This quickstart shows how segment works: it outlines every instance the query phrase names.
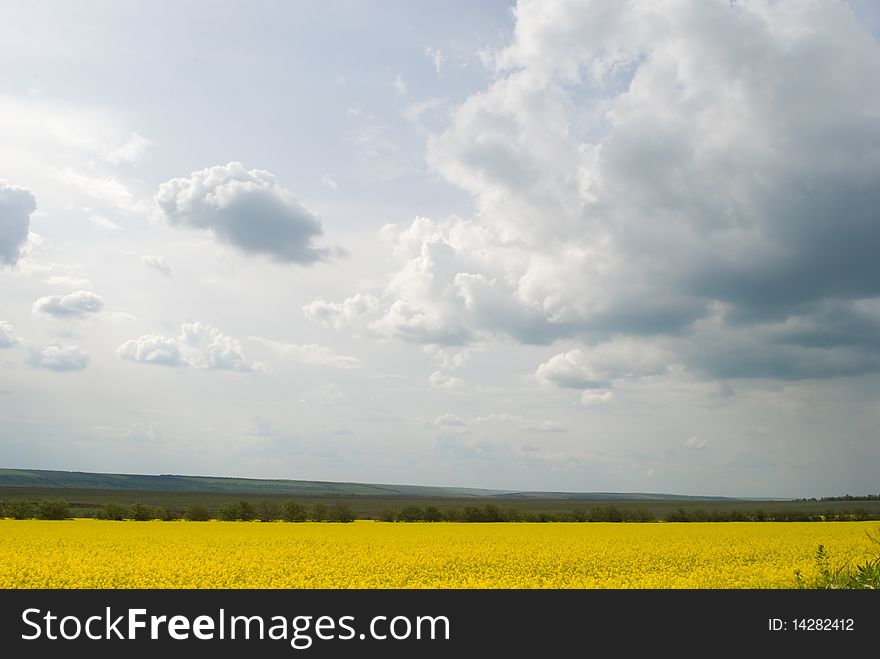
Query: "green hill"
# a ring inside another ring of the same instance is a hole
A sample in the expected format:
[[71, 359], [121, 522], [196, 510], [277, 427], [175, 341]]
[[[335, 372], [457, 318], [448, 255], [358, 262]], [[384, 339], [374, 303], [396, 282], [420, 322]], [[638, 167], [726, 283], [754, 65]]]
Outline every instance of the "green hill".
[[715, 497], [646, 493], [564, 492], [534, 492], [465, 488], [275, 479], [258, 479], [203, 476], [120, 474], [0, 468], [0, 487], [146, 491], [161, 492], [275, 495], [302, 496], [365, 496], [389, 498], [462, 498], [514, 500], [553, 499], [594, 501], [726, 500], [726, 497]]

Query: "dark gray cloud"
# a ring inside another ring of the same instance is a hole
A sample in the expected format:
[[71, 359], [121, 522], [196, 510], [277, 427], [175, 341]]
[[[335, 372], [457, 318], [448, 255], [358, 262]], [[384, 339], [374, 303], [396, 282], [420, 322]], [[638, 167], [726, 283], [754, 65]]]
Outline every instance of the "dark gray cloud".
[[29, 232], [30, 216], [36, 209], [36, 198], [29, 190], [7, 184], [4, 180], [0, 179], [0, 264], [15, 265], [20, 257], [22, 249], [26, 243]]
[[322, 235], [322, 227], [319, 219], [289, 192], [278, 184], [273, 174], [264, 170], [246, 170], [241, 163], [231, 162], [194, 172], [187, 178], [174, 178], [162, 184], [155, 198], [158, 208], [172, 225], [208, 230], [220, 240], [246, 252], [266, 255], [278, 261], [303, 264], [307, 264], [329, 258], [330, 250], [317, 247], [312, 243]]
[[[880, 289], [880, 87], [869, 83], [880, 69], [880, 46], [843, 3], [730, 3], [695, 0], [677, 3], [674, 10], [658, 12], [654, 2], [637, 1], [611, 13], [601, 2], [559, 1], [517, 7], [516, 37], [495, 58], [500, 70], [494, 82], [456, 107], [446, 131], [429, 137], [428, 162], [435, 171], [474, 197], [474, 219], [416, 220], [407, 226], [382, 229], [398, 264], [383, 286], [359, 292], [342, 302], [315, 301], [305, 314], [330, 326], [424, 343], [471, 344], [502, 335], [521, 343], [548, 344], [567, 337], [588, 346], [634, 336], [671, 350], [670, 360], [707, 376], [789, 378], [828, 377], [874, 370]], [[545, 381], [582, 389], [604, 382], [577, 365], [563, 370], [561, 362], [542, 366]]]

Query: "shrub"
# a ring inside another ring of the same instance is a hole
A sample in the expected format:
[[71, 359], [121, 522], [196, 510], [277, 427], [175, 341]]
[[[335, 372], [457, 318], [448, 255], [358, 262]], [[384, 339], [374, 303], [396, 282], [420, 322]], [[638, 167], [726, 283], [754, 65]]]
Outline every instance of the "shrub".
[[97, 516], [101, 519], [119, 521], [125, 519], [128, 512], [124, 506], [118, 503], [111, 502], [104, 505], [98, 512]]
[[443, 515], [437, 507], [429, 505], [425, 507], [424, 512], [424, 517], [425, 521], [430, 522], [439, 522], [443, 520]]
[[322, 503], [316, 503], [312, 508], [311, 514], [310, 516], [313, 521], [318, 522], [322, 522], [327, 520], [328, 514], [327, 506]]
[[198, 504], [192, 504], [187, 510], [185, 514], [185, 518], [190, 521], [209, 521], [211, 518], [211, 514], [207, 508]]
[[237, 521], [242, 519], [242, 512], [239, 502], [229, 502], [220, 506], [218, 510], [218, 519], [225, 521]]
[[179, 511], [166, 507], [159, 511], [158, 517], [163, 521], [173, 521], [181, 519], [182, 515]]
[[70, 518], [70, 510], [68, 502], [62, 499], [45, 499], [38, 504], [37, 509], [37, 515], [39, 519], [48, 520], [64, 520]]
[[397, 521], [408, 522], [415, 522], [425, 519], [424, 512], [420, 507], [413, 505], [408, 505], [399, 510], [396, 517]]
[[345, 523], [354, 522], [355, 516], [349, 505], [341, 502], [334, 502], [329, 508], [327, 517], [328, 521], [335, 522]]
[[136, 502], [132, 507], [130, 513], [130, 519], [137, 521], [148, 521], [156, 518], [157, 515], [153, 508], [139, 502]]
[[282, 519], [287, 522], [305, 522], [308, 516], [306, 507], [303, 505], [294, 501], [286, 501], [283, 506]]
[[257, 517], [262, 522], [267, 522], [281, 519], [281, 508], [277, 502], [273, 501], [263, 501], [259, 504]]
[[29, 519], [34, 517], [34, 507], [30, 502], [22, 499], [15, 499], [7, 502], [5, 508], [5, 515], [17, 520]]

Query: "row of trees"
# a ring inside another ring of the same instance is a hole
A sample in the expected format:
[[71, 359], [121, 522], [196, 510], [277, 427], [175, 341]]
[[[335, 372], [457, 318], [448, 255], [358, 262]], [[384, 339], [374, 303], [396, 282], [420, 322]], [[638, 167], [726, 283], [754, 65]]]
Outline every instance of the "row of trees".
[[70, 508], [68, 502], [62, 499], [45, 499], [36, 503], [26, 500], [15, 499], [0, 503], [0, 518], [6, 517], [16, 519], [30, 519], [61, 520], [70, 518]]
[[145, 521], [157, 519], [165, 521], [184, 519], [191, 521], [207, 521], [211, 519], [217, 519], [225, 521], [268, 521], [303, 522], [309, 521], [322, 522], [352, 522], [356, 517], [349, 506], [340, 502], [334, 502], [328, 505], [320, 502], [309, 507], [294, 501], [288, 501], [281, 504], [274, 501], [263, 501], [256, 504], [245, 500], [223, 503], [215, 514], [201, 504], [192, 504], [184, 513], [168, 507], [160, 509], [135, 502], [130, 508], [114, 503], [105, 504], [97, 516], [102, 519], [115, 520], [131, 519], [137, 521]]
[[595, 506], [588, 510], [579, 509], [568, 512], [551, 513], [522, 510], [513, 507], [488, 504], [482, 507], [471, 506], [441, 510], [434, 506], [421, 507], [413, 505], [409, 505], [397, 510], [386, 509], [379, 514], [378, 520], [389, 522], [439, 522], [444, 521], [467, 522], [617, 522], [631, 521], [644, 522], [657, 521], [654, 513], [646, 509], [622, 510], [612, 506]]
[[853, 521], [868, 521], [880, 519], [880, 512], [862, 509], [830, 511], [821, 512], [796, 510], [766, 511], [761, 510], [749, 511], [732, 510], [726, 511], [686, 510], [680, 508], [666, 516], [666, 521], [677, 522], [734, 522], [738, 521], [777, 522]]
[[[350, 506], [341, 502], [324, 503], [319, 502], [309, 507], [294, 501], [283, 502], [263, 501], [257, 504], [243, 500], [223, 504], [215, 513], [200, 504], [192, 504], [184, 511], [168, 507], [160, 508], [137, 502], [129, 507], [112, 501], [104, 505], [94, 514], [97, 519], [146, 521], [153, 520], [171, 521], [185, 519], [191, 521], [207, 521], [211, 519], [230, 521], [240, 521], [333, 522], [351, 522], [356, 518]], [[62, 520], [71, 518], [70, 506], [67, 501], [60, 499], [48, 499], [35, 503], [25, 500], [18, 499], [0, 503], [0, 518]]]
[[[818, 512], [797, 510], [765, 511], [678, 509], [660, 518], [653, 511], [644, 508], [632, 509], [607, 505], [556, 513], [527, 511], [508, 506], [489, 504], [482, 507], [471, 506], [441, 510], [433, 505], [424, 506], [408, 505], [398, 509], [385, 509], [375, 516], [377, 520], [387, 522], [653, 522], [660, 520], [672, 522], [706, 522], [767, 521], [787, 522], [826, 521], [859, 521], [880, 520], [880, 512], [863, 509]], [[357, 517], [348, 504], [337, 501], [329, 503], [317, 502], [310, 506], [294, 501], [262, 501], [256, 504], [245, 500], [226, 502], [213, 512], [201, 504], [192, 504], [184, 511], [167, 507], [159, 508], [137, 502], [130, 506], [112, 502], [103, 505], [94, 516], [101, 519], [146, 521], [155, 519], [169, 521], [184, 519], [191, 521], [207, 521], [214, 518], [226, 521], [351, 522]], [[71, 518], [70, 504], [62, 499], [45, 499], [39, 502], [17, 499], [0, 503], [0, 518], [60, 520]]]

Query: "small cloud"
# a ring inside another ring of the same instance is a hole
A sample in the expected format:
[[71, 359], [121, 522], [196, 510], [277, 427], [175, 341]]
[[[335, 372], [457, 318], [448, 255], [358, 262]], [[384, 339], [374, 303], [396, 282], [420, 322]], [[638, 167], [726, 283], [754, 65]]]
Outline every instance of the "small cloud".
[[338, 183], [328, 174], [326, 172], [321, 179], [321, 184], [327, 188], [335, 191], [339, 189]]
[[707, 444], [707, 441], [698, 435], [694, 435], [686, 440], [684, 444], [686, 447], [698, 450], [706, 448]]
[[167, 276], [171, 276], [171, 269], [162, 256], [148, 253], [146, 253], [141, 255], [141, 259], [144, 264], [158, 271]]
[[276, 436], [276, 429], [272, 423], [261, 417], [256, 417], [251, 427], [245, 430], [244, 434], [250, 436], [269, 438]]
[[762, 425], [757, 425], [749, 428], [748, 432], [753, 435], [758, 436], [766, 436], [770, 434], [770, 429]]
[[552, 384], [563, 388], [586, 389], [601, 388], [604, 383], [588, 361], [585, 352], [579, 349], [575, 349], [568, 352], [555, 355], [548, 361], [539, 365], [535, 374], [538, 380], [543, 383]]
[[407, 87], [405, 83], [402, 78], [401, 74], [398, 73], [392, 83], [392, 85], [397, 93], [402, 96], [407, 95]]
[[124, 162], [132, 163], [136, 162], [142, 158], [145, 151], [152, 144], [149, 140], [132, 131], [126, 142], [115, 147], [104, 149], [103, 153], [104, 159], [113, 164], [118, 164]]
[[250, 362], [245, 358], [239, 341], [221, 332], [214, 326], [196, 322], [182, 324], [180, 336], [170, 337], [153, 334], [126, 341], [117, 350], [117, 356], [121, 359], [138, 363], [177, 367], [191, 366], [204, 369], [243, 372], [266, 371], [267, 367], [259, 362]]
[[356, 104], [346, 107], [346, 111], [349, 118], [355, 118], [363, 116], [364, 112], [360, 104], [356, 102]]
[[45, 280], [45, 283], [54, 286], [58, 286], [68, 288], [81, 289], [91, 285], [90, 280], [80, 277], [61, 275], [56, 275]]
[[190, 365], [184, 359], [176, 338], [170, 338], [159, 335], [144, 335], [136, 339], [128, 340], [117, 349], [118, 358], [139, 363], [159, 365], [173, 367], [182, 367]]
[[89, 291], [80, 290], [65, 296], [54, 295], [41, 298], [34, 302], [32, 309], [34, 313], [42, 313], [57, 317], [77, 317], [82, 318], [99, 313], [103, 308], [103, 299], [98, 295]]
[[143, 209], [142, 204], [136, 200], [134, 196], [125, 185], [112, 177], [93, 177], [78, 172], [70, 168], [58, 172], [55, 177], [60, 181], [76, 188], [85, 194], [95, 199], [106, 202], [125, 212], [137, 212]]
[[9, 348], [14, 347], [22, 343], [21, 338], [17, 336], [12, 325], [5, 321], [0, 321], [0, 348]]
[[543, 420], [536, 422], [527, 422], [522, 426], [528, 430], [543, 432], [559, 433], [566, 432], [566, 428], [558, 422], [553, 420]]
[[434, 425], [449, 426], [454, 426], [458, 427], [467, 425], [467, 422], [463, 419], [451, 413], [447, 413], [437, 417], [434, 421]]
[[587, 390], [582, 393], [580, 399], [580, 404], [585, 405], [607, 404], [613, 400], [614, 394], [612, 391], [601, 389], [595, 390]]
[[147, 424], [141, 423], [135, 423], [128, 428], [125, 434], [125, 439], [130, 442], [137, 443], [143, 443], [152, 444], [164, 441], [164, 437], [158, 426], [154, 423]]
[[90, 361], [88, 355], [75, 345], [63, 346], [56, 344], [51, 344], [40, 348], [30, 349], [26, 362], [33, 367], [48, 369], [61, 372], [66, 371], [77, 371], [85, 369]]
[[249, 338], [270, 348], [282, 357], [294, 360], [302, 363], [329, 366], [344, 369], [353, 369], [361, 366], [361, 362], [356, 357], [338, 354], [328, 347], [314, 344], [297, 345], [274, 341], [260, 337], [253, 336]]
[[441, 371], [435, 371], [430, 375], [429, 380], [432, 387], [450, 390], [461, 388], [464, 384], [464, 381], [458, 378], [452, 376]]
[[429, 46], [425, 48], [425, 54], [432, 62], [438, 77], [440, 74], [443, 66], [447, 60], [441, 50], [433, 48]]
[[280, 262], [306, 265], [327, 259], [332, 254], [330, 250], [316, 247], [312, 242], [323, 234], [321, 220], [280, 184], [272, 173], [266, 170], [246, 169], [239, 161], [192, 172], [189, 177], [175, 178], [161, 184], [154, 200], [159, 210], [171, 225], [209, 231], [217, 240], [230, 245], [245, 253], [262, 254]]
[[8, 185], [4, 179], [0, 179], [0, 265], [7, 265], [14, 266], [23, 255], [29, 239], [30, 217], [36, 210], [36, 198], [31, 191], [24, 188]]
[[88, 218], [93, 224], [101, 228], [113, 231], [119, 231], [123, 228], [118, 224], [100, 215], [90, 215]]

